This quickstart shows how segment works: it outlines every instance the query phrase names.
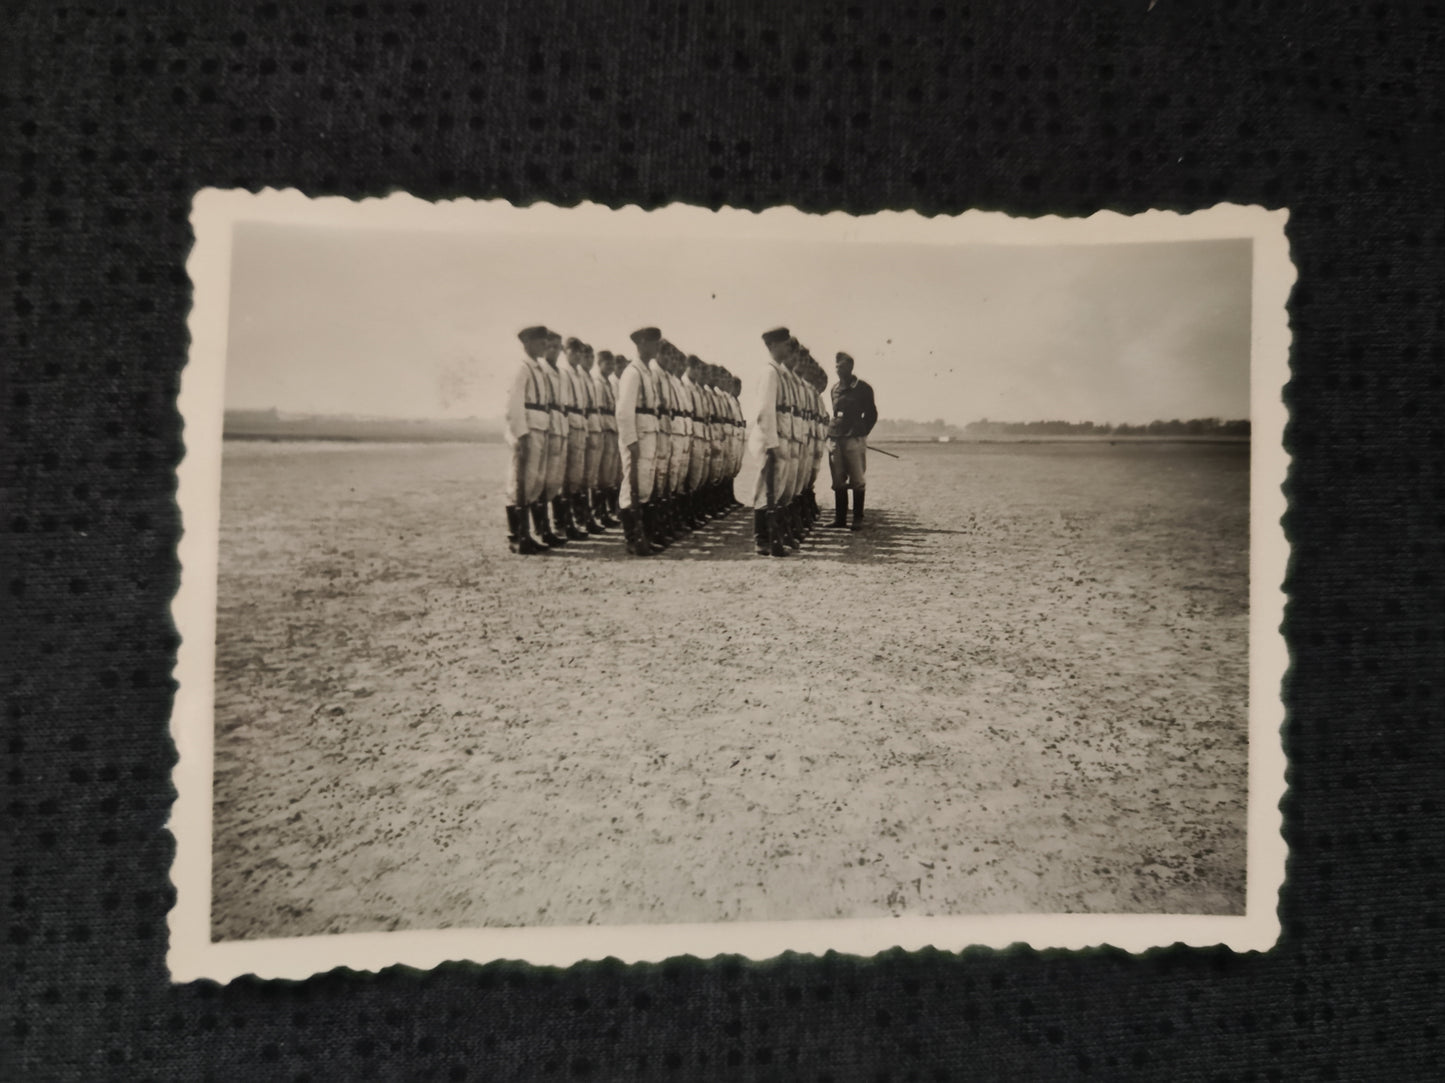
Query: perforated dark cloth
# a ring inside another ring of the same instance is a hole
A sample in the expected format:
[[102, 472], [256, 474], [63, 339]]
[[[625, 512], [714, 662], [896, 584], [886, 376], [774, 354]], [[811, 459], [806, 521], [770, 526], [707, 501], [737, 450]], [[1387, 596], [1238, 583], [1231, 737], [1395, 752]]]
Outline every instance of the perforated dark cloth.
[[[541, 2], [198, 5], [36, 2], [7, 5], [0, 36], [3, 424], [4, 941], [0, 1077], [33, 1079], [675, 1077], [1302, 1080], [1440, 1078], [1442, 703], [1445, 693], [1445, 425], [1442, 421], [1442, 9], [1440, 4], [1186, 5], [1175, 2], [843, 6], [682, 2], [550, 6]], [[172, 749], [167, 730], [176, 639], [167, 611], [177, 581], [174, 476], [183, 436], [174, 400], [187, 349], [189, 200], [204, 185], [296, 188], [359, 197], [401, 188], [420, 195], [841, 209], [1002, 210], [1027, 215], [1247, 203], [1287, 206], [1300, 283], [1292, 299], [1290, 645], [1287, 834], [1292, 851], [1280, 946], [1264, 956], [1176, 948], [1147, 955], [1010, 952], [581, 967], [567, 972], [453, 965], [431, 972], [171, 987], [165, 968]]]

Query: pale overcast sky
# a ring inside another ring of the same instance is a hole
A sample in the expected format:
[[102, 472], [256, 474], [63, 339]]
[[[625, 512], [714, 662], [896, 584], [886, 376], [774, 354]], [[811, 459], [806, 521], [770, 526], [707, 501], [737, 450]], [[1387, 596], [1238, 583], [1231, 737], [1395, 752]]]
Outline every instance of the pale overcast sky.
[[1210, 416], [1249, 417], [1251, 242], [1242, 240], [1063, 246], [916, 245], [852, 242], [590, 238], [572, 241], [499, 234], [466, 235], [240, 222], [235, 226], [226, 386], [226, 407], [404, 417], [500, 417], [501, 395], [520, 353], [516, 330], [539, 322], [608, 350], [632, 352], [629, 331], [653, 323], [684, 350], [729, 367], [748, 384], [767, 357], [760, 333], [780, 323], [789, 326], [831, 373], [835, 351], [848, 351], [876, 392], [881, 416], [898, 419], [1090, 420], [1113, 423]]

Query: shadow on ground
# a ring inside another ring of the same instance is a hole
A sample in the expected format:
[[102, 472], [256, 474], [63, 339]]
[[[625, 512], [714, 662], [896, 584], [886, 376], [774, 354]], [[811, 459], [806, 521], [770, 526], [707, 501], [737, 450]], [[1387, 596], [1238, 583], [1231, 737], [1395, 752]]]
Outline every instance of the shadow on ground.
[[631, 557], [625, 550], [620, 528], [585, 541], [570, 542], [541, 556], [541, 560], [651, 560], [752, 561], [805, 562], [933, 564], [938, 535], [962, 535], [968, 531], [940, 529], [927, 525], [906, 511], [886, 508], [868, 510], [863, 530], [834, 529], [823, 525], [831, 520], [826, 513], [803, 540], [800, 550], [791, 550], [788, 558], [759, 557], [754, 551], [752, 510], [742, 507], [678, 539], [661, 552], [647, 558]]

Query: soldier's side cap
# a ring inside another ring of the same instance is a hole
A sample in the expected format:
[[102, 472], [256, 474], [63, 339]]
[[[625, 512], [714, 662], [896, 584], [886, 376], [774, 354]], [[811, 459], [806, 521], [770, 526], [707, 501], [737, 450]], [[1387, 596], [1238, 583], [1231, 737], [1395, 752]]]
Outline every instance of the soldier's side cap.
[[762, 338], [765, 344], [770, 346], [789, 339], [790, 333], [786, 327], [780, 327], [763, 333]]
[[635, 344], [640, 345], [644, 343], [651, 343], [660, 341], [662, 336], [660, 329], [653, 327], [647, 327], [636, 330], [629, 336]]
[[582, 349], [585, 345], [579, 338], [572, 336], [567, 339], [565, 344], [568, 351], [574, 351]]
[[612, 358], [614, 355], [612, 351], [604, 349], [599, 351], [597, 355], [599, 359], [604, 358]]
[[696, 366], [700, 367], [704, 365], [701, 359], [696, 355], [688, 355], [686, 359], [688, 366]]
[[836, 354], [836, 361], [846, 361], [852, 364], [854, 360], [851, 355], [841, 351]]
[[527, 327], [518, 333], [518, 337], [524, 344], [534, 342], [542, 341], [546, 339], [550, 332], [545, 326], [539, 326]]

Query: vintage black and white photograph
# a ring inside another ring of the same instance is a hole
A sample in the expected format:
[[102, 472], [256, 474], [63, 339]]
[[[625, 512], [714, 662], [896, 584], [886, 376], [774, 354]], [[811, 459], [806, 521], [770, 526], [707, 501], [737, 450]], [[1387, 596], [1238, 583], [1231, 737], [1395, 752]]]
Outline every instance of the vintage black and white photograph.
[[310, 199], [296, 192], [204, 192], [195, 200], [193, 347], [180, 398], [185, 424], [179, 686], [171, 969], [177, 980], [504, 957], [539, 962], [928, 947], [1213, 944], [1267, 949], [1284, 872], [1280, 682], [1283, 676], [1285, 302], [1293, 279], [1281, 213], [1245, 207], [1066, 220], [734, 211]]

